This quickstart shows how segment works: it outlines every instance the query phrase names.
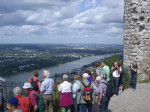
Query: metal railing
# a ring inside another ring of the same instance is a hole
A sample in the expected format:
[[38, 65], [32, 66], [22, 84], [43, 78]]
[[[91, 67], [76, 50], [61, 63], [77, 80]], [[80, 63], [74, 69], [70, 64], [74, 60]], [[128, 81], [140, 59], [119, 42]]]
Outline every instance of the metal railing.
[[24, 83], [22, 82], [11, 82], [5, 81], [7, 82], [1, 82], [1, 87], [0, 85], [2, 93], [5, 99], [5, 100], [12, 96], [13, 96], [13, 89], [16, 87], [21, 87], [22, 88]]
[[[22, 88], [24, 83], [22, 82], [11, 82], [5, 81], [7, 82], [0, 82], [0, 88], [4, 98], [5, 104], [7, 100], [7, 99], [13, 96], [13, 89], [16, 87], [18, 87]], [[53, 108], [54, 112], [60, 112], [60, 108], [59, 104], [60, 100], [60, 96], [57, 90], [57, 89], [56, 85], [53, 90]]]

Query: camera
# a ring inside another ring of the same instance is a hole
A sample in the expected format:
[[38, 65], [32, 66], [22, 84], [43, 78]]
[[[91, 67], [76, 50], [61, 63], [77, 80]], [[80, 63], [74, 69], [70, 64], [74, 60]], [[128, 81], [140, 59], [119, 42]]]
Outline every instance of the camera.
[[131, 68], [131, 65], [128, 67]]

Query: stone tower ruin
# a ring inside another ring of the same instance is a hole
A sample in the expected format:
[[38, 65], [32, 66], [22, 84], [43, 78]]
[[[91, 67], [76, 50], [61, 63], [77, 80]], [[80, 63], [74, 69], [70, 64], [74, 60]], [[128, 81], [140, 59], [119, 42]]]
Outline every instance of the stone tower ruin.
[[133, 61], [137, 61], [139, 69], [138, 70], [138, 80], [142, 80], [149, 79], [150, 77], [150, 0], [123, 0], [125, 1], [124, 8], [124, 66], [129, 69], [129, 64], [130, 66]]

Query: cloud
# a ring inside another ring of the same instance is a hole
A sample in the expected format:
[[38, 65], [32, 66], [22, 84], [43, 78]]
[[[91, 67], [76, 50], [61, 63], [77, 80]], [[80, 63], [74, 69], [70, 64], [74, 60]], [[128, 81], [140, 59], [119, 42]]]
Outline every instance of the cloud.
[[107, 43], [115, 43], [114, 38], [118, 39], [117, 43], [122, 43], [123, 39], [123, 0], [116, 0], [115, 2], [112, 0], [35, 0], [13, 0], [13, 2], [10, 0], [3, 0], [0, 6], [0, 30], [3, 32], [0, 32], [0, 39], [1, 43], [26, 43], [30, 42], [35, 43]]

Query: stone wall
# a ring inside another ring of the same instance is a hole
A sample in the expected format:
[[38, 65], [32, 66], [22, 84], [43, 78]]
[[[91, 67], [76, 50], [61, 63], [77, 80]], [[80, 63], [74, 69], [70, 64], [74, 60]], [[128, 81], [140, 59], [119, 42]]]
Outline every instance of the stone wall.
[[149, 79], [150, 77], [150, 0], [123, 0], [125, 1], [124, 10], [124, 65], [126, 68], [130, 68], [127, 66], [131, 65], [131, 64], [134, 60], [137, 61], [139, 69], [138, 70], [138, 80], [140, 80]]

